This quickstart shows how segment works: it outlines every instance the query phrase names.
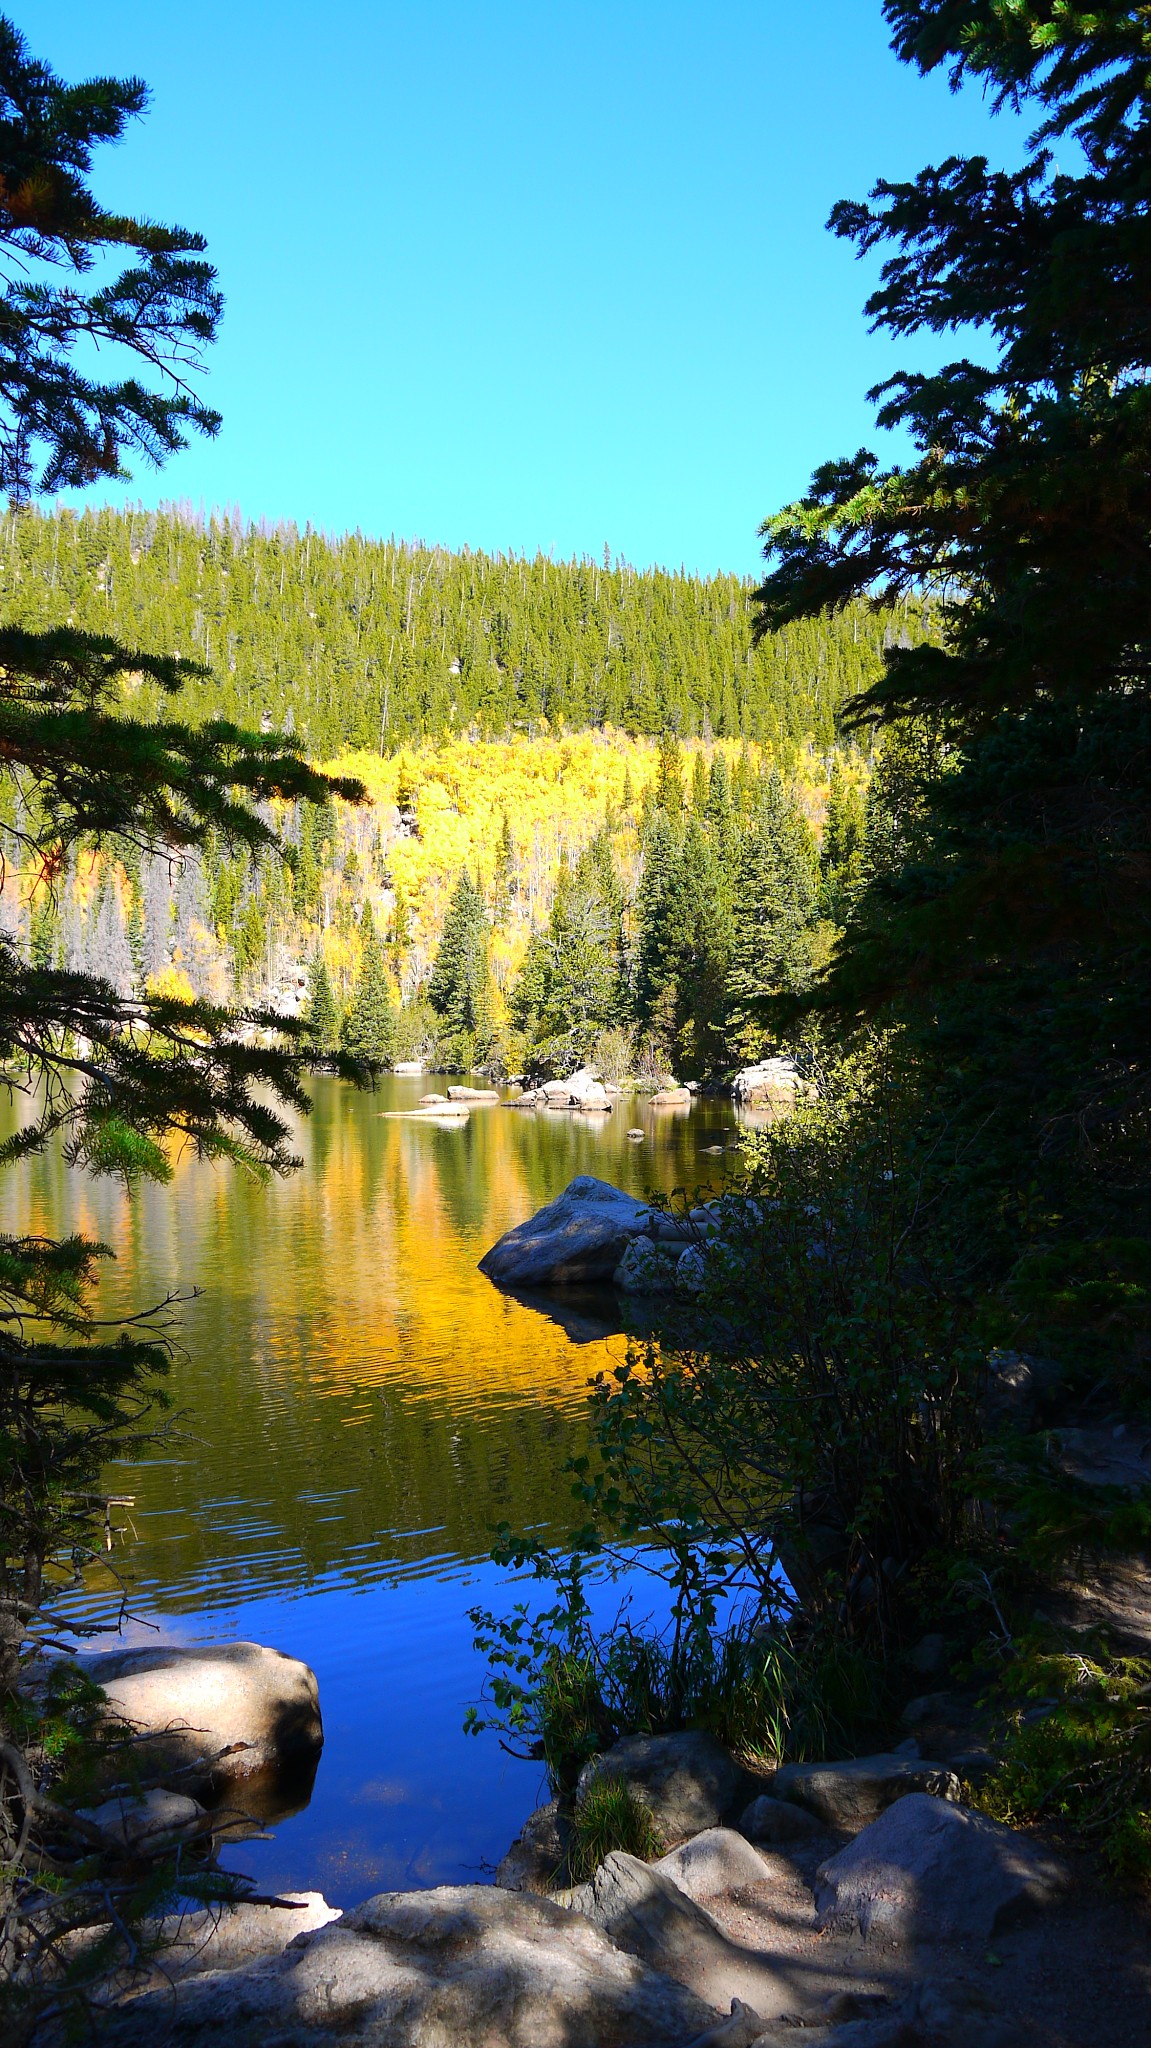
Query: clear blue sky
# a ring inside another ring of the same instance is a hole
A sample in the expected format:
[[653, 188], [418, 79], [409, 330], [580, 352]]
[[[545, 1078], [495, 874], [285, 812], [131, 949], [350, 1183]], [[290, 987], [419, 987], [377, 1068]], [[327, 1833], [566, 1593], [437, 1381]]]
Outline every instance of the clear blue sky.
[[566, 7], [553, 0], [330, 0], [323, 7], [259, 0], [7, 0], [33, 48], [68, 79], [99, 72], [142, 74], [154, 92], [150, 111], [118, 149], [101, 152], [95, 184], [103, 199], [203, 231], [228, 301], [204, 394], [225, 414], [221, 434], [123, 488], [122, 498], [238, 504], [245, 514], [491, 549], [625, 554], [632, 562], [755, 570], [759, 519], [802, 490], [815, 462], [875, 440], [864, 391], [898, 361], [925, 362], [928, 351], [869, 338], [861, 310], [869, 274], [823, 228], [832, 201], [960, 149], [1015, 160], [1020, 125], [991, 117], [976, 92], [953, 98], [942, 77], [923, 82], [891, 58], [878, 0], [605, 1]]

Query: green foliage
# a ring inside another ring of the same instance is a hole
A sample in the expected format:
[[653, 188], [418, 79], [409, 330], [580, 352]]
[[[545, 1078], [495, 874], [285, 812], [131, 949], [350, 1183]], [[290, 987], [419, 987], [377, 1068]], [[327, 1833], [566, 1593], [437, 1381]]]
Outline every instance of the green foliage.
[[439, 1020], [438, 1053], [449, 1067], [466, 1071], [487, 1057], [493, 1047], [494, 1033], [488, 952], [488, 925], [481, 890], [466, 869], [461, 872], [444, 924], [440, 945], [427, 986], [427, 1000]]
[[499, 1619], [481, 1608], [472, 1611], [477, 1647], [488, 1658], [490, 1673], [486, 1708], [470, 1710], [465, 1725], [469, 1732], [500, 1728], [544, 1760], [554, 1791], [570, 1801], [584, 1765], [628, 1733], [671, 1733], [691, 1726], [708, 1730], [751, 1771], [770, 1772], [786, 1759], [804, 1760], [844, 1748], [853, 1753], [876, 1739], [892, 1706], [885, 1674], [870, 1651], [829, 1631], [717, 1621], [718, 1580], [682, 1547], [662, 1558], [658, 1550], [643, 1552], [643, 1569], [666, 1578], [673, 1588], [672, 1618], [666, 1629], [635, 1623], [626, 1609], [602, 1632], [593, 1627], [587, 1599], [587, 1574], [596, 1567], [597, 1550], [585, 1543], [558, 1555], [505, 1531], [495, 1555], [504, 1562], [529, 1563], [536, 1578], [557, 1587], [556, 1605], [533, 1616], [524, 1603]]
[[340, 1014], [322, 952], [317, 951], [309, 969], [307, 1002], [304, 1015], [309, 1048], [322, 1055], [333, 1052], [340, 1038]]
[[371, 1066], [385, 1066], [394, 1056], [396, 1023], [383, 950], [372, 923], [370, 910], [366, 904], [362, 924], [363, 946], [360, 970], [341, 1030], [341, 1043], [347, 1056]]
[[609, 1853], [618, 1850], [650, 1862], [662, 1854], [664, 1846], [651, 1815], [627, 1780], [606, 1775], [594, 1779], [575, 1808], [572, 1821], [572, 1842], [568, 1858], [573, 1883], [590, 1879]]
[[1101, 1849], [1105, 1858], [1120, 1875], [1146, 1880], [1151, 1870], [1151, 1661], [1109, 1656], [1102, 1645], [1072, 1653], [1032, 1639], [1000, 1679], [1013, 1701], [1000, 1769], [973, 1797], [983, 1810], [1008, 1823], [1063, 1821]]
[[[857, 604], [844, 618], [789, 628], [758, 649], [752, 646], [751, 584], [735, 576], [689, 577], [680, 573], [450, 551], [349, 535], [334, 541], [289, 526], [246, 526], [220, 513], [200, 524], [186, 507], [160, 510], [19, 511], [0, 522], [0, 592], [10, 618], [33, 630], [67, 626], [152, 650], [178, 648], [211, 671], [197, 687], [197, 715], [250, 728], [266, 713], [275, 729], [290, 729], [315, 760], [349, 747], [394, 750], [454, 733], [496, 737], [609, 725], [625, 732], [760, 740], [790, 762], [810, 739], [820, 749], [833, 745], [839, 706], [879, 677], [885, 638], [891, 631], [910, 641], [935, 634], [933, 620], [914, 597], [899, 605], [894, 621]], [[160, 698], [146, 668], [139, 710], [151, 718]], [[461, 642], [471, 646], [476, 659], [461, 661]], [[418, 825], [418, 803], [403, 808]]]

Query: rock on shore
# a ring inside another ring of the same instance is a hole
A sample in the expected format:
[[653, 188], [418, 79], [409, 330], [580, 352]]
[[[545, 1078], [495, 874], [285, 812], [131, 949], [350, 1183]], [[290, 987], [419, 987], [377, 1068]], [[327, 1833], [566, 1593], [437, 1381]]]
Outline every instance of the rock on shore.
[[305, 1663], [259, 1644], [239, 1642], [221, 1645], [188, 1647], [168, 1644], [91, 1653], [77, 1660], [90, 1678], [105, 1691], [110, 1714], [147, 1740], [147, 1769], [152, 1777], [179, 1774], [179, 1789], [194, 1793], [221, 1775], [240, 1777], [270, 1768], [299, 1765], [315, 1757], [324, 1743], [316, 1676]]
[[[573, 1285], [587, 1282], [612, 1281], [627, 1291], [650, 1292], [688, 1280], [680, 1268], [683, 1253], [696, 1250], [699, 1237], [716, 1228], [711, 1212], [703, 1207], [684, 1219], [649, 1206], [591, 1175], [573, 1178], [561, 1195], [534, 1215], [505, 1233], [479, 1263], [479, 1270], [502, 1287], [523, 1288]], [[657, 1247], [664, 1256], [653, 1261], [649, 1256]], [[687, 1284], [697, 1286], [700, 1279], [693, 1273]]]

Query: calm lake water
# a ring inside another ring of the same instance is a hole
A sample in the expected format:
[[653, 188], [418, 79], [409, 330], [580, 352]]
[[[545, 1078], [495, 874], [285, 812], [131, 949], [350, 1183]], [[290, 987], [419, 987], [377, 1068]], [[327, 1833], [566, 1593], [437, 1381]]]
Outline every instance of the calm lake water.
[[[319, 1889], [340, 1906], [380, 1889], [476, 1879], [497, 1860], [542, 1791], [540, 1766], [507, 1757], [494, 1736], [464, 1737], [460, 1723], [485, 1678], [466, 1612], [475, 1603], [506, 1607], [518, 1596], [486, 1558], [494, 1523], [561, 1533], [571, 1507], [561, 1463], [583, 1439], [586, 1381], [625, 1350], [611, 1296], [574, 1302], [556, 1315], [498, 1293], [475, 1267], [494, 1239], [588, 1171], [638, 1194], [717, 1182], [725, 1163], [705, 1148], [735, 1141], [731, 1104], [706, 1100], [684, 1115], [626, 1097], [606, 1119], [487, 1107], [458, 1130], [386, 1118], [438, 1083], [395, 1077], [368, 1094], [322, 1078], [296, 1144], [304, 1166], [289, 1180], [253, 1187], [230, 1170], [183, 1162], [172, 1185], [127, 1199], [117, 1187], [72, 1173], [51, 1156], [6, 1174], [0, 1186], [0, 1226], [58, 1234], [80, 1229], [111, 1244], [119, 1255], [100, 1285], [100, 1313], [161, 1298], [170, 1289], [203, 1291], [180, 1309], [182, 1352], [170, 1375], [180, 1434], [141, 1463], [109, 1472], [109, 1489], [135, 1498], [114, 1558], [130, 1592], [128, 1639], [156, 1640], [145, 1621], [179, 1641], [254, 1639], [306, 1659], [318, 1673], [326, 1743], [309, 1804], [276, 1825], [272, 1841], [237, 1844], [224, 1859], [269, 1887]], [[68, 1603], [73, 1620], [108, 1612], [108, 1578], [103, 1574]], [[646, 1128], [643, 1145], [626, 1140], [631, 1125]]]

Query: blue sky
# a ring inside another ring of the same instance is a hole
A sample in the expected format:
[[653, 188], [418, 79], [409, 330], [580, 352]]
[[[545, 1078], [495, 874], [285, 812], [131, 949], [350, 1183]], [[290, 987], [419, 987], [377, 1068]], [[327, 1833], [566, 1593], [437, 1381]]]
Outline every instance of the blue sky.
[[228, 309], [203, 390], [225, 416], [221, 434], [123, 488], [121, 498], [239, 505], [245, 514], [491, 549], [624, 554], [633, 562], [754, 571], [759, 520], [803, 489], [814, 463], [876, 440], [864, 391], [899, 362], [922, 365], [941, 351], [869, 337], [861, 310], [869, 274], [823, 227], [832, 202], [959, 150], [1016, 160], [1020, 124], [991, 117], [977, 92], [952, 97], [943, 78], [922, 81], [890, 57], [879, 0], [560, 4], [553, 0], [448, 0], [258, 4], [258, 0], [8, 1], [35, 52], [69, 79], [97, 72], [142, 74], [154, 91], [151, 109], [122, 145], [97, 158], [96, 189], [107, 202], [201, 229], [220, 272]]

